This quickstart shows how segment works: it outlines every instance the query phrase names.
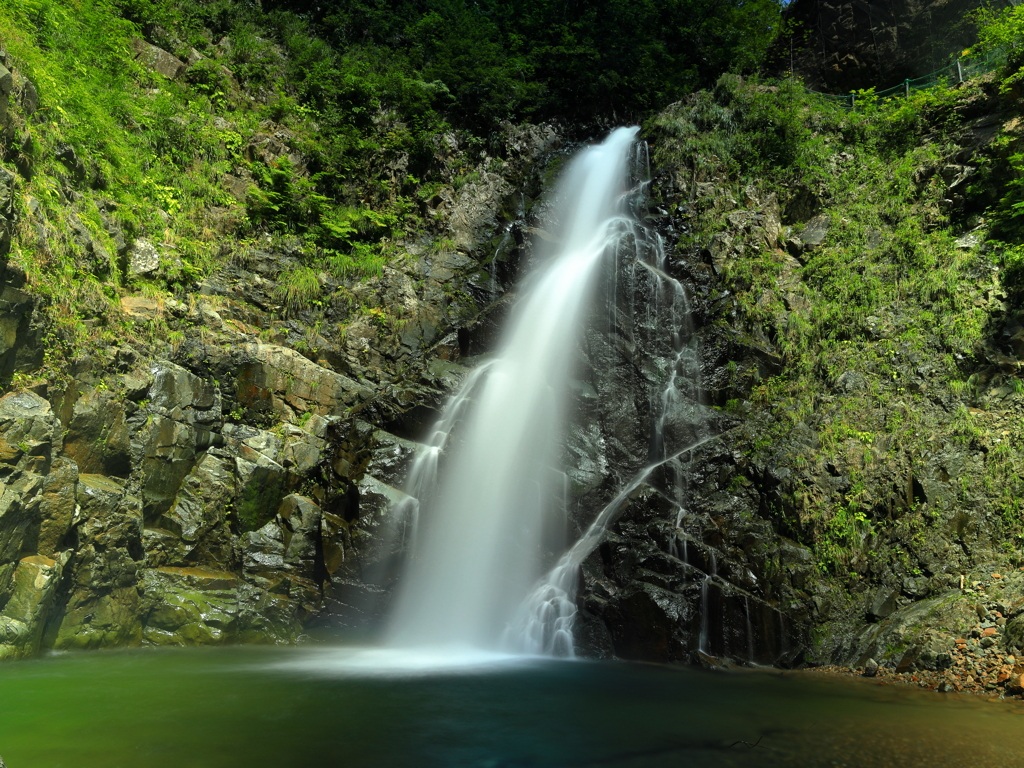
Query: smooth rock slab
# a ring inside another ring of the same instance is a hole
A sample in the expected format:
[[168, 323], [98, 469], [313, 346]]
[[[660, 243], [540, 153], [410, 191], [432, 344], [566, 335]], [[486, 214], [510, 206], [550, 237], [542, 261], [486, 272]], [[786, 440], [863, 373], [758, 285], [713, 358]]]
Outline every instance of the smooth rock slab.
[[374, 394], [370, 388], [348, 377], [322, 367], [293, 350], [282, 346], [263, 344], [247, 344], [242, 347], [242, 357], [236, 369], [236, 391], [239, 402], [246, 406], [269, 405], [283, 420], [295, 422], [300, 414], [308, 412], [322, 416], [338, 415], [347, 408], [369, 399]]
[[123, 297], [120, 301], [122, 311], [132, 320], [146, 322], [158, 319], [163, 315], [162, 303], [155, 299], [139, 296]]

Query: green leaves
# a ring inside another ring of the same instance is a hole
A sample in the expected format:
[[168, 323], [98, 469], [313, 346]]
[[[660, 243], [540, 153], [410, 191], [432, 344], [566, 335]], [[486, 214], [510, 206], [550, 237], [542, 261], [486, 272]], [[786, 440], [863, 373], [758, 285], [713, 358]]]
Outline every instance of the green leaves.
[[370, 49], [392, 53], [391, 65], [411, 78], [442, 82], [454, 98], [445, 117], [464, 126], [487, 130], [501, 119], [617, 115], [620, 119], [662, 106], [698, 87], [710, 85], [725, 69], [744, 72], [756, 69], [781, 27], [781, 5], [775, 0], [598, 0], [591, 2], [556, 0], [428, 0], [399, 3], [365, 0], [332, 12], [320, 20], [329, 35], [365, 52]]

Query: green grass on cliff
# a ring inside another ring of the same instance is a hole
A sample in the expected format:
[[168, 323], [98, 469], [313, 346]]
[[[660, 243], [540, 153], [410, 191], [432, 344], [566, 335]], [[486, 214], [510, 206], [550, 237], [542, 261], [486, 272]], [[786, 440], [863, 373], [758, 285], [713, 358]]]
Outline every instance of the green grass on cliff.
[[[995, 83], [976, 82], [959, 89], [941, 87], [850, 111], [818, 100], [795, 81], [763, 84], [725, 75], [713, 91], [700, 92], [667, 110], [649, 123], [658, 164], [689, 167], [692, 226], [679, 245], [685, 249], [705, 247], [717, 231], [730, 235], [733, 256], [720, 267], [751, 331], [781, 354], [781, 373], [762, 380], [755, 369], [745, 370], [748, 397], [764, 416], [747, 425], [751, 461], [787, 464], [808, 477], [840, 477], [784, 488], [785, 498], [774, 512], [782, 531], [813, 546], [822, 569], [854, 581], [886, 562], [909, 575], [920, 573], [932, 526], [944, 525], [952, 539], [968, 539], [982, 530], [1014, 552], [1024, 541], [1024, 434], [1013, 416], [1024, 409], [1024, 385], [1018, 364], [998, 340], [1002, 324], [1017, 305], [1015, 260], [1021, 240], [1005, 195], [1012, 194], [1018, 179], [984, 171], [1019, 140], [1007, 129], [986, 149], [964, 150], [972, 139], [965, 125], [982, 110], [1019, 109], [1015, 101], [1000, 106]], [[768, 209], [774, 197], [784, 226], [776, 242], [765, 248], [762, 234], [743, 234], [726, 215], [730, 208]], [[970, 457], [973, 474], [949, 480], [948, 491], [928, 498], [919, 482], [936, 471], [934, 455]], [[819, 246], [800, 248], [789, 242], [812, 217], [828, 231]], [[700, 182], [725, 191], [731, 202], [698, 194]], [[815, 438], [802, 446], [791, 436], [809, 427]], [[754, 190], [761, 203], [743, 202], [746, 188]], [[965, 165], [971, 168], [973, 186], [963, 180]], [[972, 232], [975, 244], [957, 240]]]
[[[326, 109], [324, 100], [346, 99], [344, 82], [320, 100], [287, 78], [298, 69], [337, 65], [339, 54], [314, 36], [296, 16], [279, 15], [281, 43], [260, 36], [271, 19], [242, 4], [223, 2], [193, 9], [177, 28], [151, 30], [149, 36], [183, 59], [198, 54], [205, 57], [174, 82], [137, 63], [132, 43], [145, 35], [141, 26], [123, 17], [120, 5], [102, 0], [13, 0], [0, 8], [0, 40], [19, 83], [26, 77], [38, 91], [39, 109], [30, 115], [16, 101], [11, 108], [21, 159], [31, 164], [31, 174], [17, 180], [12, 258], [26, 270], [32, 290], [46, 299], [48, 376], [59, 378], [67, 370], [63, 361], [84, 349], [102, 349], [118, 341], [167, 337], [168, 330], [159, 322], [149, 327], [125, 323], [118, 310], [121, 295], [138, 292], [158, 297], [187, 292], [233, 254], [245, 254], [257, 242], [289, 237], [298, 240], [302, 267], [285, 277], [278, 292], [283, 311], [310, 300], [316, 292], [309, 275], [324, 271], [348, 280], [378, 273], [395, 252], [392, 241], [424, 228], [416, 213], [421, 180], [405, 175], [396, 186], [383, 181], [382, 169], [411, 148], [408, 130], [397, 113], [420, 108], [414, 82], [391, 83], [372, 94], [377, 62], [348, 63], [363, 74], [350, 82], [364, 102], [341, 116]], [[157, 244], [164, 263], [156, 276], [128, 277], [112, 234], [120, 230], [129, 243], [140, 237]], [[266, 161], [251, 150], [266, 134], [283, 129], [290, 134], [293, 147], [305, 157], [308, 170], [294, 168], [286, 157]], [[415, 140], [422, 144], [449, 127], [440, 116], [424, 108]], [[233, 177], [249, 180], [245, 199], [233, 197], [224, 180]]]
[[[313, 308], [319, 283], [351, 285], [406, 257], [402, 240], [443, 237], [443, 224], [425, 214], [438, 193], [470, 180], [505, 122], [571, 115], [587, 119], [641, 114], [675, 99], [682, 91], [711, 82], [727, 66], [755, 69], [780, 28], [781, 5], [775, 0], [730, 0], [709, 6], [693, 0], [650, 0], [641, 4], [602, 0], [575, 12], [560, 2], [471, 3], [454, 0], [325, 4], [158, 0], [11, 0], [0, 5], [0, 42], [19, 81], [27, 77], [38, 91], [40, 109], [30, 114], [12, 102], [15, 143], [4, 155], [8, 165], [32, 168], [17, 184], [13, 259], [26, 270], [32, 290], [46, 299], [48, 376], [63, 377], [67, 361], [83, 350], [104, 350], [120, 340], [158, 343], [172, 331], [159, 322], [131, 324], [120, 315], [119, 302], [126, 294], [186, 298], [206, 276], [235, 259], [284, 242], [297, 263], [272, 292], [282, 316]], [[118, 255], [119, 231], [128, 243], [142, 237], [157, 245], [163, 263], [158, 273], [131, 277]], [[136, 60], [140, 39], [192, 64], [173, 82]], [[334, 305], [359, 304], [346, 295]]]

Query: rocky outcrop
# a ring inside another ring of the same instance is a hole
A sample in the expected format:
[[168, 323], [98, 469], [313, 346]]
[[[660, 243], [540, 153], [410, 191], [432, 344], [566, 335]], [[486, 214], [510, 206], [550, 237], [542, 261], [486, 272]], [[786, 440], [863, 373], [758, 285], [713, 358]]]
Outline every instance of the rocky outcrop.
[[776, 53], [777, 68], [801, 76], [809, 87], [830, 93], [846, 93], [858, 89], [874, 88], [880, 90], [898, 85], [906, 79], [917, 78], [944, 67], [963, 50], [976, 42], [975, 28], [967, 18], [968, 13], [982, 5], [978, 0], [959, 0], [955, 2], [923, 2], [919, 0], [901, 0], [897, 2], [837, 2], [833, 0], [795, 0], [786, 7], [785, 15], [797, 24], [796, 31], [778, 42]]
[[181, 76], [186, 71], [186, 64], [170, 53], [141, 39], [134, 39], [133, 46], [136, 60], [153, 71], [169, 79], [174, 80]]

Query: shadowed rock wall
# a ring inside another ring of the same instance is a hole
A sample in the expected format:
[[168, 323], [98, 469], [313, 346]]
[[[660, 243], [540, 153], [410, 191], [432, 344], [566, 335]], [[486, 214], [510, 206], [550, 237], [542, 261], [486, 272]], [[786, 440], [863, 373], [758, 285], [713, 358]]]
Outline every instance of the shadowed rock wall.
[[781, 40], [776, 51], [776, 68], [780, 71], [791, 70], [803, 78], [808, 87], [831, 93], [845, 93], [852, 90], [873, 87], [880, 90], [897, 85], [905, 79], [920, 77], [948, 64], [961, 51], [975, 42], [975, 28], [964, 16], [983, 4], [977, 0], [795, 0], [787, 9], [787, 16], [799, 25], [793, 36]]

